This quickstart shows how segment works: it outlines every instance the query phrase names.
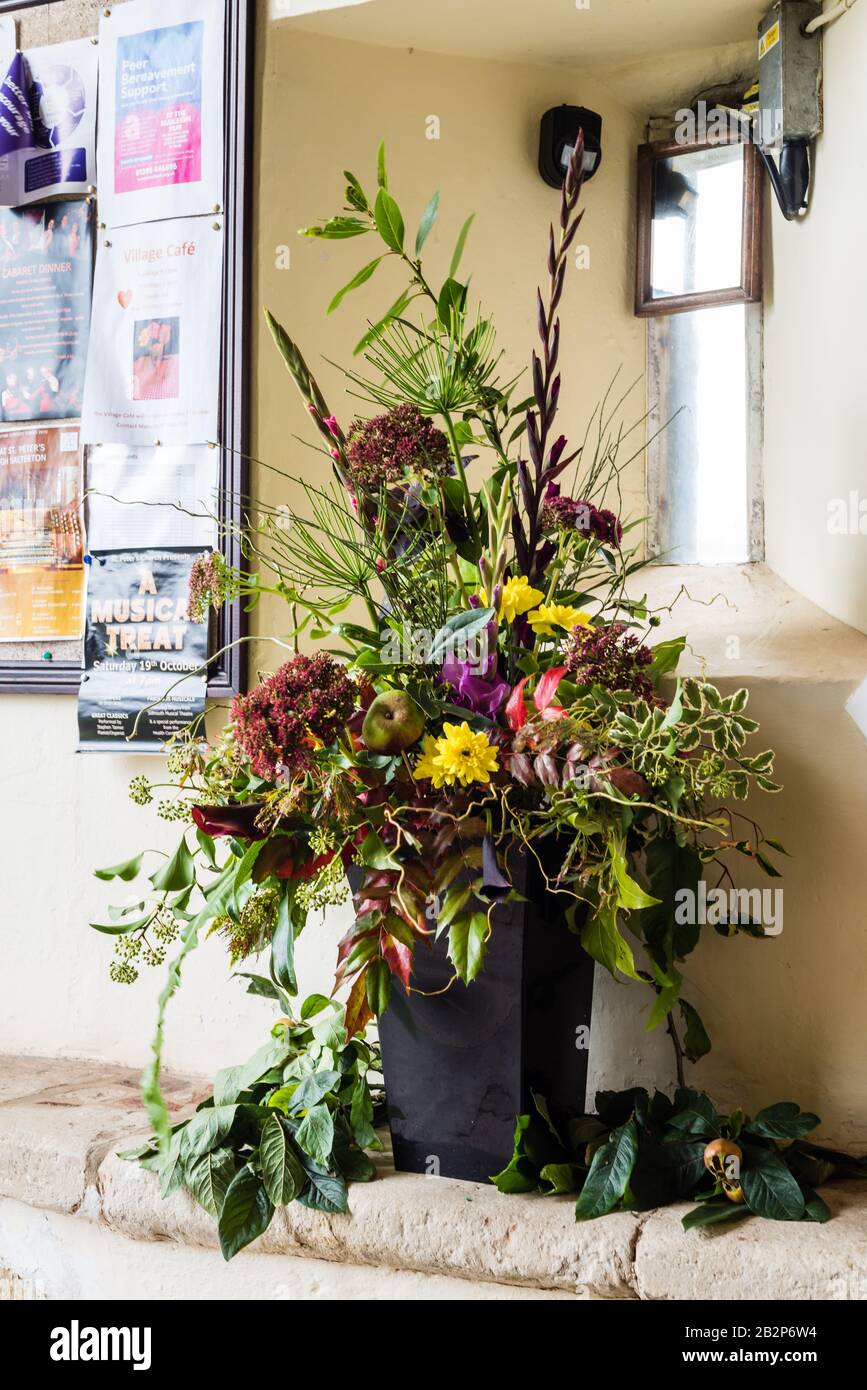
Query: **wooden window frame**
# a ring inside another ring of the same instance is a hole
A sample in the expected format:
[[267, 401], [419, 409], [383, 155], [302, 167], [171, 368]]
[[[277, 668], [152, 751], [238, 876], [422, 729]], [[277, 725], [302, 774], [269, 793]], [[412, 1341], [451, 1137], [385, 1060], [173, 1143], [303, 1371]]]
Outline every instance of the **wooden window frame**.
[[[224, 222], [223, 307], [220, 355], [220, 459], [218, 475], [220, 520], [228, 535], [221, 548], [229, 564], [236, 568], [241, 565], [240, 531], [248, 489], [249, 418], [250, 272], [249, 242], [252, 223], [252, 167], [254, 0], [226, 0], [226, 25], [224, 39]], [[223, 652], [209, 665], [208, 698], [223, 700], [245, 688], [247, 618], [240, 601], [224, 605], [214, 619], [211, 649]], [[80, 664], [70, 661], [0, 661], [0, 692], [27, 694], [78, 694], [81, 675]], [[0, 15], [52, 2], [48, 0], [0, 0]]]
[[[640, 146], [638, 152], [637, 234], [635, 315], [639, 317], [654, 317], [733, 303], [761, 303], [763, 291], [763, 251], [762, 236], [764, 199], [763, 172], [757, 148], [753, 143], [733, 138], [729, 140], [713, 139], [688, 142], [657, 142]], [[741, 284], [730, 288], [653, 299], [651, 274], [654, 167], [657, 160], [718, 147], [722, 144], [744, 144], [744, 179]]]

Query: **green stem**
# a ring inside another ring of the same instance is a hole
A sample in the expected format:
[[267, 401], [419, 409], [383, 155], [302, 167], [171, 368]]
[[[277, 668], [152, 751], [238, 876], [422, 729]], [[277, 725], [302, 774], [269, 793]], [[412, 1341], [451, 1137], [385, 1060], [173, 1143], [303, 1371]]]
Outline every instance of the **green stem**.
[[473, 540], [481, 552], [482, 545], [481, 537], [476, 520], [469, 486], [454, 426], [450, 416], [447, 412], [443, 412], [442, 417], [445, 424], [452, 454], [463, 493], [466, 516]]

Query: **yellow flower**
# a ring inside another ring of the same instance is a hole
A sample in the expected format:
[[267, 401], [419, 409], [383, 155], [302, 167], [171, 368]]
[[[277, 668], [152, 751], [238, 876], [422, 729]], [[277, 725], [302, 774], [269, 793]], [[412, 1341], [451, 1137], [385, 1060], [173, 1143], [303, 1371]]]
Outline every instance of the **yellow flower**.
[[485, 783], [490, 782], [490, 774], [498, 770], [498, 753], [483, 732], [474, 733], [468, 723], [458, 724], [444, 724], [442, 737], [436, 741], [437, 752], [427, 765], [436, 770], [441, 780], [436, 786], [445, 782], [451, 785], [460, 782], [465, 785], [475, 781]]
[[548, 604], [541, 606], [529, 616], [528, 620], [536, 636], [554, 636], [554, 628], [561, 628], [568, 631], [577, 626], [588, 626], [590, 622], [590, 614], [567, 605]]
[[422, 754], [417, 760], [413, 775], [416, 780], [429, 779], [437, 789], [441, 788], [447, 780], [442, 765], [438, 760], [439, 744], [432, 736], [428, 735], [424, 737]]
[[[531, 587], [528, 579], [524, 576], [507, 579], [504, 585], [498, 613], [499, 618], [511, 624], [520, 616], [532, 609], [544, 599], [544, 593]], [[482, 590], [479, 596], [483, 604], [487, 605], [488, 601], [486, 593]]]

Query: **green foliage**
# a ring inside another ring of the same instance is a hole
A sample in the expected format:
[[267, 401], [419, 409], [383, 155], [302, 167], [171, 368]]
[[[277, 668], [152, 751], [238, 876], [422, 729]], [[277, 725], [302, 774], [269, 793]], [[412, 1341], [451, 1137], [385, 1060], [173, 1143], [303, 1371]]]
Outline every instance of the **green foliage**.
[[217, 1221], [221, 1250], [227, 1260], [263, 1233], [276, 1209], [297, 1200], [322, 1211], [347, 1210], [347, 1182], [370, 1180], [376, 1172], [365, 1150], [382, 1148], [373, 1128], [383, 1102], [375, 1079], [380, 1061], [375, 1047], [357, 1035], [348, 1037], [343, 1006], [313, 995], [303, 1003], [299, 1020], [281, 1019], [268, 1040], [246, 1063], [219, 1073], [213, 1093], [189, 1120], [169, 1131], [127, 1157], [158, 1169], [163, 1196], [183, 1187]]
[[[491, 1179], [502, 1193], [577, 1194], [576, 1220], [589, 1220], [620, 1210], [641, 1210], [691, 1198], [698, 1204], [683, 1217], [684, 1230], [736, 1222], [751, 1215], [777, 1220], [827, 1220], [831, 1212], [810, 1184], [838, 1177], [867, 1178], [867, 1158], [855, 1159], [803, 1142], [820, 1121], [790, 1101], [769, 1107], [752, 1119], [718, 1112], [707, 1094], [683, 1088], [672, 1099], [637, 1087], [625, 1092], [596, 1094], [597, 1116], [552, 1110], [542, 1097], [534, 1095], [535, 1113], [517, 1118], [513, 1158], [504, 1170]], [[705, 1145], [718, 1138], [736, 1140], [742, 1152], [740, 1175], [744, 1204], [728, 1199], [723, 1185], [705, 1165]]]

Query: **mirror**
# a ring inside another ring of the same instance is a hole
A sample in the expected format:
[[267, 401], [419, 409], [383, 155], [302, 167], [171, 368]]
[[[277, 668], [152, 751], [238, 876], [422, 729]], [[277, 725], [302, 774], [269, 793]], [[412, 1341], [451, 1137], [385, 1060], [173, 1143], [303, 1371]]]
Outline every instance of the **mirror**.
[[749, 143], [716, 141], [702, 144], [650, 144], [639, 149], [639, 174], [636, 315], [657, 316], [721, 304], [761, 300], [761, 186], [756, 148]]

